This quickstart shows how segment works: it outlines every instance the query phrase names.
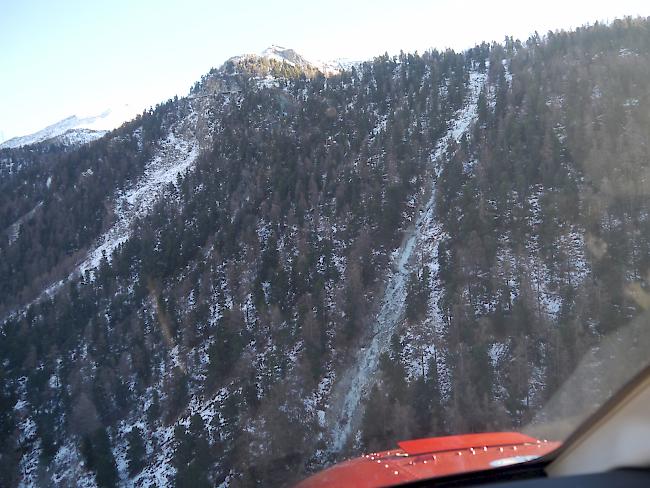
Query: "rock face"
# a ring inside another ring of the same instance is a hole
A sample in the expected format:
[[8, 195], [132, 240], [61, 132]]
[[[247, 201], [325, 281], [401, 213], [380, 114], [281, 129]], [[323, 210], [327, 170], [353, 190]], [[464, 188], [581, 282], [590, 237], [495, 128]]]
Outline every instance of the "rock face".
[[[482, 45], [468, 51], [387, 56], [330, 70], [276, 45], [257, 56], [236, 56], [198, 81], [188, 96], [163, 103], [88, 144], [97, 134], [75, 117], [0, 149], [0, 434], [0, 485], [157, 486], [283, 486], [346, 456], [390, 448], [399, 440], [449, 433], [523, 429], [530, 421], [536, 436], [561, 435], [588, 411], [575, 412], [557, 391], [574, 370], [591, 379], [588, 404], [599, 404], [625, 373], [600, 374], [613, 348], [599, 347], [604, 339], [636, 335], [647, 304], [650, 238], [647, 154], [650, 99], [645, 92], [650, 66], [645, 35], [648, 23], [629, 21], [499, 45]], [[643, 348], [634, 343], [630, 357], [638, 358]]]

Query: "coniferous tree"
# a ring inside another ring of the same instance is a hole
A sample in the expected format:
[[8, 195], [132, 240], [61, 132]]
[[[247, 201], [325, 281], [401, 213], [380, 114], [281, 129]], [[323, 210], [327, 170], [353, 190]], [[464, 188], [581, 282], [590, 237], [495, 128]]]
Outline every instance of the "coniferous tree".
[[176, 487], [207, 487], [211, 486], [209, 473], [210, 469], [209, 459], [210, 451], [209, 445], [206, 435], [204, 422], [200, 415], [196, 414], [190, 418], [189, 429], [186, 430], [182, 425], [177, 425], [175, 429], [175, 436], [177, 445], [174, 454], [174, 460], [173, 462], [176, 472], [174, 483]]
[[83, 436], [81, 443], [81, 452], [89, 469], [94, 472], [98, 486], [105, 488], [111, 488], [117, 486], [118, 476], [115, 459], [111, 449], [110, 439], [105, 428], [102, 427], [94, 431]]
[[133, 427], [127, 437], [128, 446], [127, 449], [127, 459], [129, 476], [133, 477], [139, 473], [145, 465], [146, 449], [141, 429], [138, 427]]

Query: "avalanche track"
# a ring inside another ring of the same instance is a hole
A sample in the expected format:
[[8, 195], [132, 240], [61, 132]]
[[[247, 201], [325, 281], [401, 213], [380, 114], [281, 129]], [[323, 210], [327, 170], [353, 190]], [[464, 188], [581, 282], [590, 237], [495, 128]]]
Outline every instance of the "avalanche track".
[[[389, 275], [379, 311], [370, 337], [364, 347], [359, 350], [353, 363], [341, 376], [332, 391], [331, 404], [328, 414], [328, 424], [331, 429], [330, 452], [340, 454], [350, 439], [351, 434], [357, 435], [363, 413], [363, 399], [374, 383], [380, 357], [388, 348], [391, 337], [396, 330], [404, 314], [407, 284], [413, 259], [428, 243], [433, 242], [436, 249], [441, 231], [441, 227], [435, 215], [435, 180], [430, 195], [425, 207], [414, 224], [406, 232], [402, 244], [395, 254], [391, 274]], [[467, 96], [463, 108], [456, 113], [447, 132], [438, 142], [431, 156], [431, 161], [434, 166], [434, 173], [439, 176], [452, 141], [457, 142], [468, 130], [477, 116], [477, 104], [480, 93], [486, 81], [486, 74], [471, 72]], [[433, 266], [434, 275], [432, 279], [437, 280], [437, 266]], [[437, 302], [434, 296], [433, 303]]]

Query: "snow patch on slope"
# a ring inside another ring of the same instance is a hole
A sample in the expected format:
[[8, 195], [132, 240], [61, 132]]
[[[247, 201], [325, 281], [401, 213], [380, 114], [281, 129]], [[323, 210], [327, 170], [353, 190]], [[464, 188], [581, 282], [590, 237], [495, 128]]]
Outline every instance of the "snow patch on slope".
[[22, 216], [15, 222], [5, 231], [8, 236], [8, 243], [11, 244], [19, 237], [20, 231], [23, 224], [31, 219], [43, 204], [42, 200], [32, 209], [24, 215]]

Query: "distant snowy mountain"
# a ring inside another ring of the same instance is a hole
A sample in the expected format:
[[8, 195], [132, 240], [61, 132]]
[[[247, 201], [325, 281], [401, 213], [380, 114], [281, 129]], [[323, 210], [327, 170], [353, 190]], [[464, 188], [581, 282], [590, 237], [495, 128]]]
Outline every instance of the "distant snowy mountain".
[[69, 129], [64, 133], [48, 139], [42, 142], [47, 142], [55, 145], [64, 146], [76, 146], [83, 145], [98, 139], [107, 133], [107, 130], [95, 130], [87, 128], [77, 128], [73, 129]]
[[106, 110], [96, 115], [82, 116], [73, 115], [46, 127], [35, 133], [10, 139], [0, 144], [0, 148], [16, 148], [46, 141], [50, 141], [63, 145], [78, 145], [88, 143], [101, 137], [109, 131], [118, 127], [135, 116], [138, 111], [127, 104], [116, 108]]

